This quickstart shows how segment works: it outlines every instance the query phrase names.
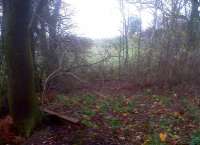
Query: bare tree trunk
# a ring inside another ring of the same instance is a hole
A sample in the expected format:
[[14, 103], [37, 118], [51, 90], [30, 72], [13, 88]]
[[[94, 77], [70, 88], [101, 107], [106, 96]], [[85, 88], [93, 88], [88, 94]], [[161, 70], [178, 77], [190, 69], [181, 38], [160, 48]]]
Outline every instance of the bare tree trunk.
[[122, 45], [122, 39], [120, 35], [120, 44], [118, 54], [119, 55], [118, 58], [118, 66], [119, 64], [118, 69], [118, 78], [120, 81], [121, 77], [121, 59]]
[[121, 33], [121, 40], [122, 54], [122, 59], [121, 59], [124, 64], [126, 60], [125, 61], [126, 57], [126, 53], [125, 49], [126, 49], [125, 45], [126, 43], [125, 38], [125, 34], [126, 22], [124, 21], [126, 21], [125, 17], [124, 8], [124, 0], [119, 0], [120, 2], [120, 10], [122, 18], [122, 26], [121, 30], [122, 28]]
[[[6, 7], [4, 10], [3, 8], [3, 16], [1, 18], [1, 38], [0, 55], [0, 116], [3, 115], [7, 114], [8, 112], [8, 104], [6, 95], [7, 91], [7, 77], [5, 57], [5, 38], [4, 40], [5, 36], [5, 17], [6, 19], [5, 15], [7, 11]], [[6, 1], [2, 1], [4, 6], [6, 3]]]
[[7, 4], [3, 7], [8, 9], [6, 16], [6, 23], [5, 44], [6, 54], [9, 74], [8, 72], [8, 82], [9, 86], [8, 95], [10, 112], [14, 120], [15, 126], [19, 133], [25, 136], [29, 136], [35, 124], [37, 112], [36, 98], [34, 94], [34, 89], [33, 81], [34, 83], [33, 72], [33, 68], [31, 51], [30, 46], [30, 38], [28, 26], [29, 24], [31, 13], [31, 0], [5, 0]]
[[58, 46], [57, 37], [57, 27], [59, 16], [61, 5], [61, 0], [56, 0], [54, 10], [52, 14], [49, 18], [49, 22], [48, 20], [49, 26], [49, 49], [48, 54], [51, 59], [49, 59], [49, 65], [50, 63], [49, 67], [51, 73], [52, 72], [58, 67], [59, 63], [59, 62], [56, 52]]
[[[142, 26], [142, 20], [140, 23], [139, 31], [138, 40], [138, 45], [137, 60], [137, 68], [138, 76], [140, 74], [140, 70], [141, 66], [139, 65], [141, 65], [140, 61], [141, 63], [140, 58], [141, 60], [140, 56], [141, 58], [141, 40]], [[142, 1], [140, 0], [140, 6], [139, 11], [140, 21], [142, 16], [141, 12], [142, 8]]]
[[126, 52], [125, 59], [125, 64], [127, 68], [128, 66], [129, 52], [129, 48], [128, 39], [128, 26], [129, 28], [128, 24], [129, 25], [127, 21], [127, 20], [124, 21], [125, 25], [124, 31], [125, 33], [124, 37], [125, 41], [125, 48]]
[[188, 43], [188, 47], [192, 49], [193, 50], [199, 46], [199, 33], [200, 31], [199, 28], [200, 30], [199, 25], [200, 23], [199, 10], [198, 11], [199, 5], [200, 5], [198, 0], [191, 0], [192, 4], [192, 7], [190, 19], [188, 26], [188, 32], [189, 36]]

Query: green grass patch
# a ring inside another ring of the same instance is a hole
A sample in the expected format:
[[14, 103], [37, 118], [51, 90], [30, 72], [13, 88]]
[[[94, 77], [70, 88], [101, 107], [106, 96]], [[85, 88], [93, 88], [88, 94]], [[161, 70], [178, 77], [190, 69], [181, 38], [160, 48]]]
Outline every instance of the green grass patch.
[[182, 98], [181, 102], [185, 109], [186, 109], [186, 113], [190, 116], [193, 121], [197, 123], [200, 121], [200, 108], [194, 104], [190, 103], [190, 101], [185, 97], [183, 98]]
[[159, 101], [160, 102], [164, 105], [166, 106], [170, 106], [172, 102], [171, 98], [169, 96], [165, 96], [153, 95], [152, 97], [155, 101]]
[[61, 94], [57, 96], [57, 100], [60, 102], [63, 102], [65, 106], [69, 107], [75, 105], [79, 104], [81, 107], [81, 105], [88, 106], [93, 106], [91, 105], [95, 104], [97, 98], [96, 97], [96, 96], [91, 95], [81, 96], [77, 96], [67, 97], [64, 95]]
[[163, 130], [164, 130], [170, 133], [171, 131], [172, 133], [172, 129], [174, 121], [172, 119], [168, 118], [164, 118], [162, 119], [161, 119], [159, 123], [159, 127]]
[[192, 134], [190, 143], [188, 144], [193, 145], [200, 145], [200, 130], [196, 131], [196, 132]]
[[91, 95], [85, 95], [87, 96], [83, 96], [82, 100], [85, 105], [91, 105], [95, 103], [97, 98], [95, 97], [97, 96]]
[[125, 113], [132, 112], [135, 107], [135, 101], [133, 100], [131, 100], [127, 103], [125, 103], [126, 98], [122, 97], [118, 97], [114, 98], [111, 98], [103, 100], [99, 102], [98, 103], [99, 109], [101, 113], [106, 113], [110, 111], [120, 113]]
[[107, 122], [112, 129], [116, 129], [122, 127], [122, 123], [119, 119], [112, 117], [114, 118], [111, 118], [107, 119]]
[[136, 105], [135, 101], [134, 100], [130, 100], [132, 101], [128, 102], [127, 108], [127, 112], [132, 112]]
[[126, 98], [124, 97], [116, 97], [118, 98], [114, 98], [110, 103], [111, 107], [113, 112], [123, 113], [127, 113], [132, 112], [135, 107], [135, 102], [134, 100], [130, 100], [127, 104], [126, 102]]
[[158, 134], [154, 133], [150, 135], [149, 135], [147, 140], [145, 141], [144, 145], [166, 145], [166, 144], [160, 141], [160, 138]]
[[64, 103], [64, 104], [66, 107], [70, 107], [77, 104], [81, 102], [81, 98], [79, 97], [74, 96], [70, 97], [66, 97], [65, 95], [58, 95], [57, 98], [58, 101]]
[[99, 111], [102, 113], [106, 113], [110, 110], [110, 106], [111, 106], [110, 102], [109, 102], [106, 100], [102, 101], [99, 103]]
[[90, 128], [98, 128], [98, 126], [92, 121], [88, 119], [84, 119], [80, 122], [83, 124], [87, 127]]
[[112, 129], [116, 129], [122, 127], [122, 122], [115, 116], [116, 112], [118, 115], [126, 113], [129, 113], [133, 111], [136, 105], [134, 100], [133, 99], [127, 100], [127, 98], [123, 96], [106, 98], [97, 98], [96, 96], [90, 95], [81, 96], [71, 97], [67, 97], [64, 95], [58, 95], [57, 97], [59, 101], [64, 103], [64, 105], [70, 108], [74, 108], [73, 107], [78, 105], [78, 111], [82, 117], [83, 118], [82, 123], [88, 127], [94, 127], [96, 126], [94, 122], [92, 122], [91, 118], [99, 113], [103, 115], [104, 120]]
[[93, 111], [93, 109], [86, 106], [87, 107], [82, 107], [81, 114], [82, 114], [89, 116], [93, 116], [97, 114], [95, 113], [97, 112]]

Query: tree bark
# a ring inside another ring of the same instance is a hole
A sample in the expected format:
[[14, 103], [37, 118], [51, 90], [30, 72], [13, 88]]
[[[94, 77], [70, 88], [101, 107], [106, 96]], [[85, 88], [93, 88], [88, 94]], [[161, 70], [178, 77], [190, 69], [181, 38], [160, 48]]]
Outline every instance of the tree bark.
[[49, 20], [48, 22], [50, 26], [49, 29], [49, 48], [48, 55], [51, 59], [49, 61], [49, 71], [52, 72], [59, 66], [59, 61], [56, 53], [58, 45], [57, 32], [57, 25], [58, 23], [60, 10], [62, 1], [60, 0], [56, 0], [55, 2], [54, 9], [51, 16], [49, 13]]
[[200, 37], [199, 33], [200, 29], [199, 31], [200, 27], [199, 29], [200, 20], [199, 13], [198, 7], [199, 9], [199, 1], [197, 0], [191, 0], [192, 5], [191, 12], [190, 20], [188, 26], [189, 36], [188, 43], [189, 45], [187, 46], [193, 50], [197, 48], [198, 48], [199, 44], [199, 35]]
[[3, 7], [8, 9], [6, 16], [6, 22], [5, 43], [6, 55], [8, 67], [8, 95], [9, 109], [12, 116], [14, 120], [15, 126], [17, 130], [20, 134], [25, 136], [29, 136], [35, 124], [37, 112], [37, 106], [36, 99], [34, 95], [34, 85], [33, 68], [31, 51], [30, 46], [30, 38], [28, 25], [29, 25], [31, 14], [31, 0], [5, 0], [7, 4]]

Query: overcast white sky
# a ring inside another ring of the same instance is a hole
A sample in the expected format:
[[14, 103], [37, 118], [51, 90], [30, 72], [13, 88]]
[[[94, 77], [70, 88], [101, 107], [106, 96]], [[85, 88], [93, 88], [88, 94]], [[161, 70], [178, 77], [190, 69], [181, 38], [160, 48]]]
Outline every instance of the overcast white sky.
[[[74, 14], [73, 21], [76, 25], [77, 26], [76, 31], [78, 34], [84, 36], [92, 38], [109, 38], [114, 37], [120, 34], [119, 29], [120, 31], [120, 25], [121, 18], [119, 10], [119, 5], [118, 0], [65, 0], [65, 2], [69, 3], [74, 10]], [[148, 12], [143, 11], [142, 15], [143, 25], [144, 28], [148, 26], [150, 24], [151, 20], [151, 14]], [[131, 12], [132, 10], [134, 11], [134, 15], [137, 15], [137, 12], [135, 12], [134, 8], [131, 8]]]

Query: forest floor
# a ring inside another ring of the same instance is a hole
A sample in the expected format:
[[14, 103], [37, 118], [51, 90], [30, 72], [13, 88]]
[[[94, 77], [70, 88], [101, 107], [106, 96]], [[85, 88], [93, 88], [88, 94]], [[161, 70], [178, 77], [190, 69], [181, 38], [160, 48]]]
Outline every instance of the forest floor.
[[66, 94], [57, 94], [55, 100], [47, 106], [48, 108], [63, 114], [80, 119], [80, 123], [76, 124], [73, 124], [69, 122], [56, 123], [51, 120], [46, 120], [46, 123], [31, 136], [23, 145], [200, 145], [200, 96], [198, 87], [190, 86], [191, 87], [178, 86], [171, 89], [140, 88], [125, 82], [119, 86], [114, 82], [107, 82], [100, 90], [97, 86], [95, 91], [101, 92], [100, 96], [90, 90], [86, 89], [65, 95]]

